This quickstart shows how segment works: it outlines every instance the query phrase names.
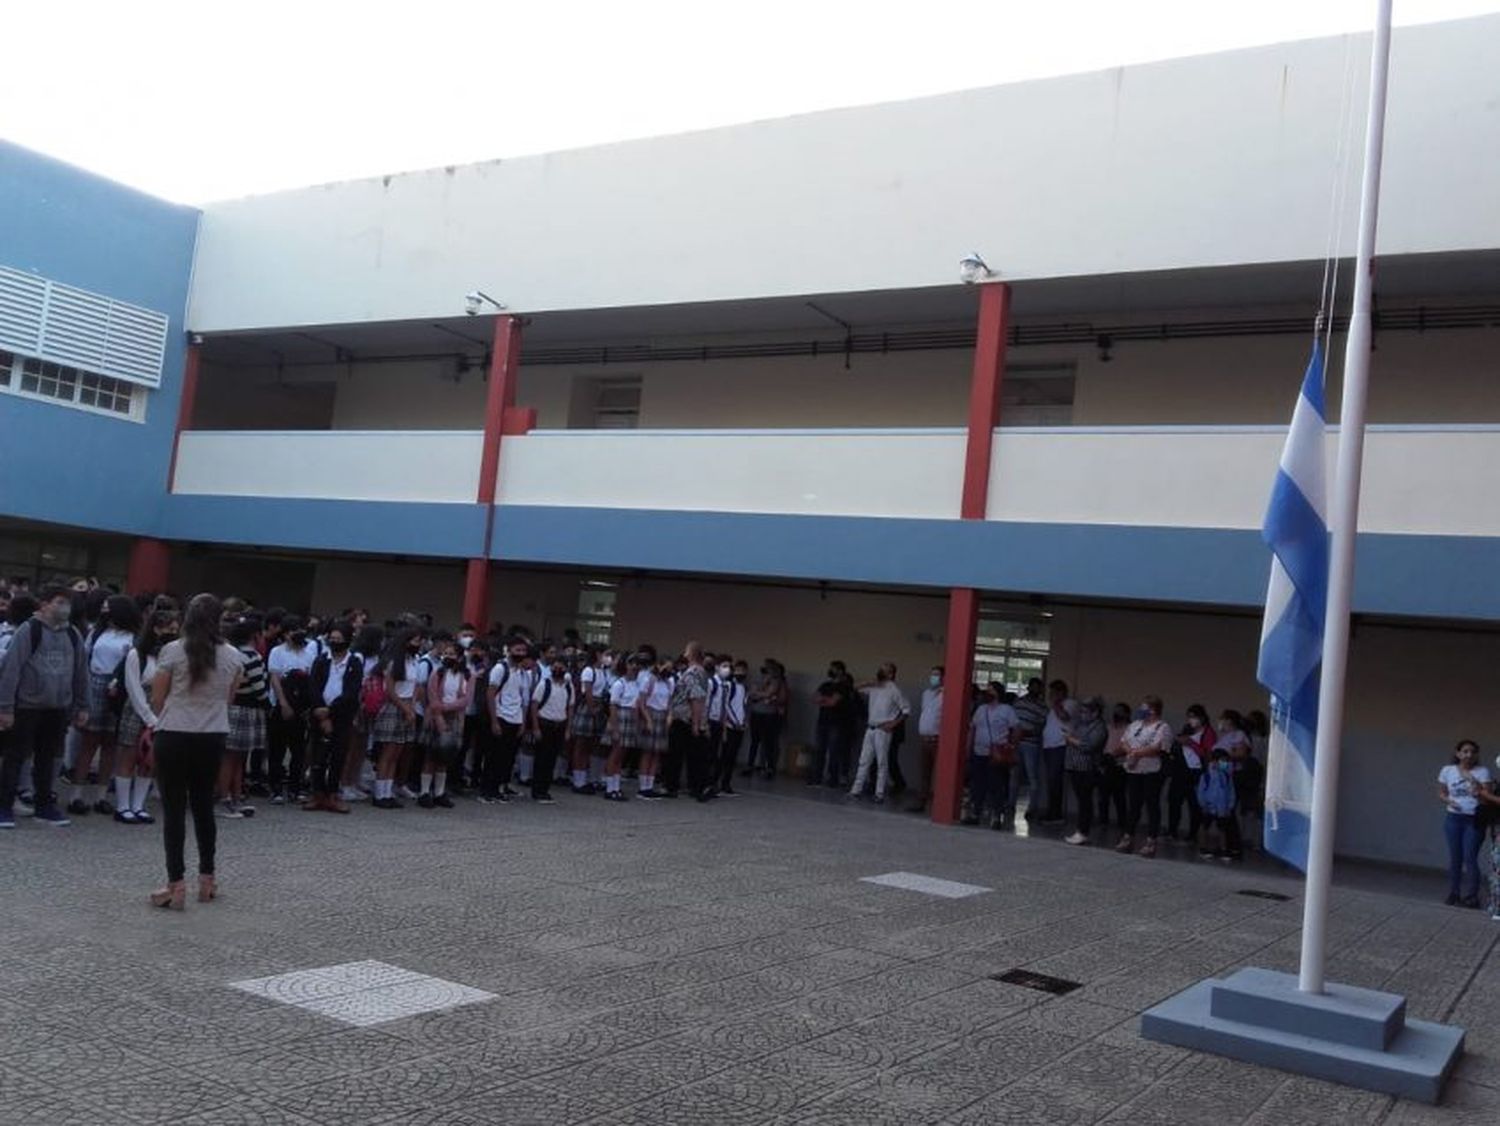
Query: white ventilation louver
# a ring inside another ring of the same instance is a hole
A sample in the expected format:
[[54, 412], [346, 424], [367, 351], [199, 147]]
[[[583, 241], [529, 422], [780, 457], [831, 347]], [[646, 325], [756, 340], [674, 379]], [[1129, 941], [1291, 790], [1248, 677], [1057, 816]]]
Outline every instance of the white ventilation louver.
[[0, 265], [0, 349], [155, 388], [160, 385], [170, 319], [166, 315]]

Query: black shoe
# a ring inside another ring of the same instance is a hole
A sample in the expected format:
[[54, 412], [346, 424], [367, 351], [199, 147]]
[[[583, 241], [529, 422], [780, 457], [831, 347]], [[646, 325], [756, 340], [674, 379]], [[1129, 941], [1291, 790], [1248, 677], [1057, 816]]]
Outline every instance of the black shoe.
[[618, 791], [611, 791], [604, 794], [605, 800], [613, 802], [623, 802], [627, 800], [624, 794]]
[[393, 797], [387, 797], [374, 800], [372, 804], [376, 808], [391, 810], [404, 808], [404, 803]]
[[555, 799], [548, 793], [543, 793], [539, 794], [533, 793], [531, 800], [535, 803], [540, 804], [555, 804]]
[[519, 792], [507, 784], [501, 789], [500, 794], [501, 799], [504, 800], [520, 796]]
[[677, 799], [679, 795], [679, 791], [675, 789], [670, 789], [663, 792], [661, 796], [667, 799]]
[[710, 787], [706, 787], [696, 795], [699, 802], [707, 802], [712, 800], [717, 797], [717, 792]]
[[433, 805], [439, 808], [450, 809], [456, 808], [452, 798], [446, 794], [434, 795], [432, 799]]
[[432, 794], [428, 793], [423, 793], [418, 796], [417, 802], [418, 806], [424, 809], [430, 809], [434, 808], [434, 799]]
[[1444, 902], [1446, 906], [1457, 906], [1459, 903], [1459, 899], [1458, 895], [1454, 893], [1451, 893], [1445, 898]]
[[90, 812], [90, 806], [80, 799], [74, 799], [67, 805], [67, 812], [75, 816], [86, 815]]
[[735, 791], [732, 786], [726, 782], [726, 783], [719, 788], [718, 793], [722, 796], [737, 796]]
[[59, 780], [73, 785], [74, 779], [74, 772], [72, 767], [64, 767], [59, 773]]
[[92, 808], [94, 812], [104, 816], [110, 816], [114, 814], [115, 810], [112, 803], [104, 799], [97, 800]]
[[662, 793], [653, 789], [641, 790], [637, 792], [637, 798], [644, 800], [653, 801], [661, 799], [663, 795]]

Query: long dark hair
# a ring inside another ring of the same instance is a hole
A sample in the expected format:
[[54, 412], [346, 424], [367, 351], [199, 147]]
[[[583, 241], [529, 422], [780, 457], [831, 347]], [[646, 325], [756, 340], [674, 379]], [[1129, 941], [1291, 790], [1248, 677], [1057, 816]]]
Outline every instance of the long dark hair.
[[143, 671], [146, 659], [157, 654], [163, 646], [163, 642], [157, 631], [165, 626], [177, 623], [178, 616], [175, 611], [157, 610], [147, 616], [136, 637], [135, 647], [140, 657]]
[[182, 624], [182, 639], [188, 661], [189, 683], [195, 686], [203, 681], [216, 666], [218, 645], [222, 642], [221, 633], [222, 604], [217, 597], [209, 593], [200, 593], [190, 600]]
[[387, 642], [382, 652], [378, 666], [379, 672], [383, 675], [389, 673], [395, 681], [399, 682], [405, 679], [405, 663], [408, 656], [407, 648], [411, 640], [419, 634], [415, 628], [404, 628], [397, 631]]

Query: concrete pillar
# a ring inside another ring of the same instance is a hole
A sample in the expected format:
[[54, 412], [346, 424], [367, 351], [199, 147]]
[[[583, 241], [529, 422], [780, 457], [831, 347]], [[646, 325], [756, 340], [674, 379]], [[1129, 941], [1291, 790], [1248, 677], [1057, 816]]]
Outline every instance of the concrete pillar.
[[463, 609], [463, 619], [482, 631], [489, 625], [489, 586], [490, 556], [501, 444], [504, 434], [526, 432], [517, 425], [525, 422], [524, 413], [515, 409], [516, 386], [520, 364], [521, 322], [516, 316], [502, 315], [495, 319], [484, 419], [484, 433], [476, 501], [485, 508], [484, 537], [480, 555], [468, 560]]

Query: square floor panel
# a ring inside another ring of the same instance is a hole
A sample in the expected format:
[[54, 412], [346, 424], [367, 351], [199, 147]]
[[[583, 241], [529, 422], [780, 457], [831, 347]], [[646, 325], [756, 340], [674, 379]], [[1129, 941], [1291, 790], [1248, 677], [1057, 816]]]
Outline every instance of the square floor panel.
[[914, 891], [945, 898], [958, 899], [989, 892], [990, 888], [900, 871], [862, 878], [862, 882]]
[[355, 1026], [363, 1027], [494, 999], [491, 993], [375, 961], [363, 961], [286, 973], [272, 977], [230, 983], [233, 988]]

